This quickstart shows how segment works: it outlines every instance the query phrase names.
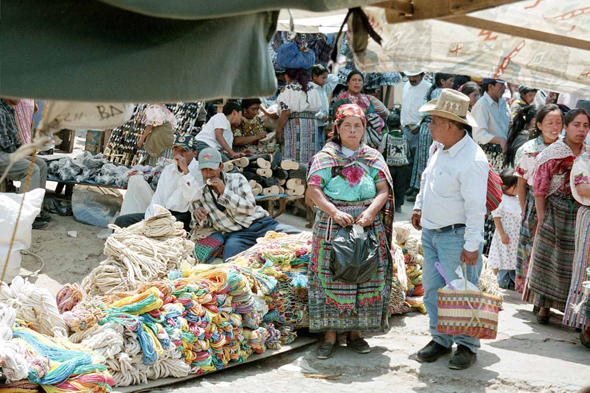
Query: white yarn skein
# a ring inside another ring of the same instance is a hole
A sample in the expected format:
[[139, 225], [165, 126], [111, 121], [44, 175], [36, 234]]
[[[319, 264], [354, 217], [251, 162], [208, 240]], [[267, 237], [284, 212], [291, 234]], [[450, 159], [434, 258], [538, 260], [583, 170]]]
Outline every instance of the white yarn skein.
[[12, 330], [16, 316], [16, 310], [6, 304], [0, 303], [0, 365], [8, 383], [22, 380], [27, 378], [28, 374], [28, 365], [25, 358], [26, 349], [24, 343], [20, 341], [12, 340]]

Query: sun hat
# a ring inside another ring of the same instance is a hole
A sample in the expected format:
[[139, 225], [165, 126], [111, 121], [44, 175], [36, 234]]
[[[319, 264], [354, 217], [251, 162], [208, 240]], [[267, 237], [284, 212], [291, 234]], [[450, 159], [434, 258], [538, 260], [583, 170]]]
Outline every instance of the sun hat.
[[403, 72], [406, 76], [410, 77], [411, 76], [417, 76], [424, 73], [424, 71], [420, 71], [416, 72]]
[[220, 165], [222, 161], [221, 155], [219, 151], [213, 148], [206, 148], [201, 151], [198, 158], [199, 169], [211, 169], [215, 170], [219, 169]]
[[295, 42], [290, 42], [282, 45], [277, 51], [276, 64], [278, 67], [286, 69], [288, 68], [295, 69], [299, 68], [304, 69], [310, 69], [315, 63], [315, 53], [304, 45], [300, 45]]
[[469, 111], [470, 100], [468, 96], [452, 89], [442, 89], [439, 99], [430, 101], [423, 105], [419, 110], [419, 112], [442, 117], [459, 122], [474, 127], [478, 126], [474, 118]]

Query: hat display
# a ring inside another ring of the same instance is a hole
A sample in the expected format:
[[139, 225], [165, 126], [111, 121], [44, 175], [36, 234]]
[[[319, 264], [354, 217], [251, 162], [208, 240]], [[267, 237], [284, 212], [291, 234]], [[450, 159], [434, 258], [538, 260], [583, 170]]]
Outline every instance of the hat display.
[[578, 102], [576, 104], [576, 109], [583, 109], [590, 114], [590, 100], [578, 100]]
[[201, 151], [198, 157], [199, 169], [211, 169], [218, 170], [222, 161], [221, 155], [219, 151], [213, 148], [206, 148]]
[[442, 89], [439, 99], [430, 101], [423, 105], [419, 110], [419, 112], [442, 117], [474, 127], [478, 126], [475, 120], [469, 111], [470, 100], [468, 96], [452, 89]]
[[482, 82], [483, 84], [496, 83], [505, 83], [505, 81], [500, 79], [488, 78], [483, 78]]
[[193, 135], [176, 135], [175, 140], [173, 144], [173, 146], [177, 146], [182, 147], [186, 150], [194, 150], [196, 145], [196, 142]]
[[295, 68], [307, 69], [311, 68], [315, 63], [315, 53], [304, 45], [300, 45], [295, 42], [290, 42], [282, 45], [277, 51], [276, 64], [278, 67], [288, 69], [286, 68], [297, 69]]
[[406, 76], [410, 77], [411, 76], [417, 76], [424, 73], [424, 71], [420, 71], [416, 72], [403, 72]]

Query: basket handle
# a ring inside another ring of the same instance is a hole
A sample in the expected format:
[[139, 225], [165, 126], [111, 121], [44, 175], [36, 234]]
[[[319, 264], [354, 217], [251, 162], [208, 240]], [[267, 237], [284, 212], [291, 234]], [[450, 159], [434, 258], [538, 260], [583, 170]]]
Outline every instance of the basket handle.
[[[479, 317], [479, 310], [480, 312], [482, 305], [483, 307], [483, 302], [480, 302], [476, 313], [476, 311], [471, 302], [467, 297], [467, 302], [471, 310], [473, 315], [468, 324], [470, 325], [476, 319], [480, 327], [483, 327], [483, 323], [481, 321]], [[466, 272], [466, 264], [462, 262], [463, 278], [464, 276], [465, 286], [465, 291], [467, 291], [467, 284], [468, 282]], [[483, 292], [480, 288], [480, 293], [483, 298]]]

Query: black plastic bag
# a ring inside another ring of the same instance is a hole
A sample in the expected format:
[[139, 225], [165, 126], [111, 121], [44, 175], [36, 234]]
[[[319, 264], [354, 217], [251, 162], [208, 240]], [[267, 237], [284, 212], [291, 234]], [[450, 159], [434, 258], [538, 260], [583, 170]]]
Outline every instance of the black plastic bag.
[[333, 279], [339, 281], [350, 284], [359, 284], [369, 281], [376, 271], [379, 264], [379, 243], [374, 232], [365, 228], [364, 231], [359, 231], [356, 224], [352, 226], [340, 228], [331, 242], [333, 250], [330, 266], [333, 275]]
[[49, 213], [53, 214], [57, 214], [61, 216], [69, 216], [73, 215], [72, 206], [71, 202], [66, 200], [59, 199], [53, 198], [44, 198], [44, 210]]

